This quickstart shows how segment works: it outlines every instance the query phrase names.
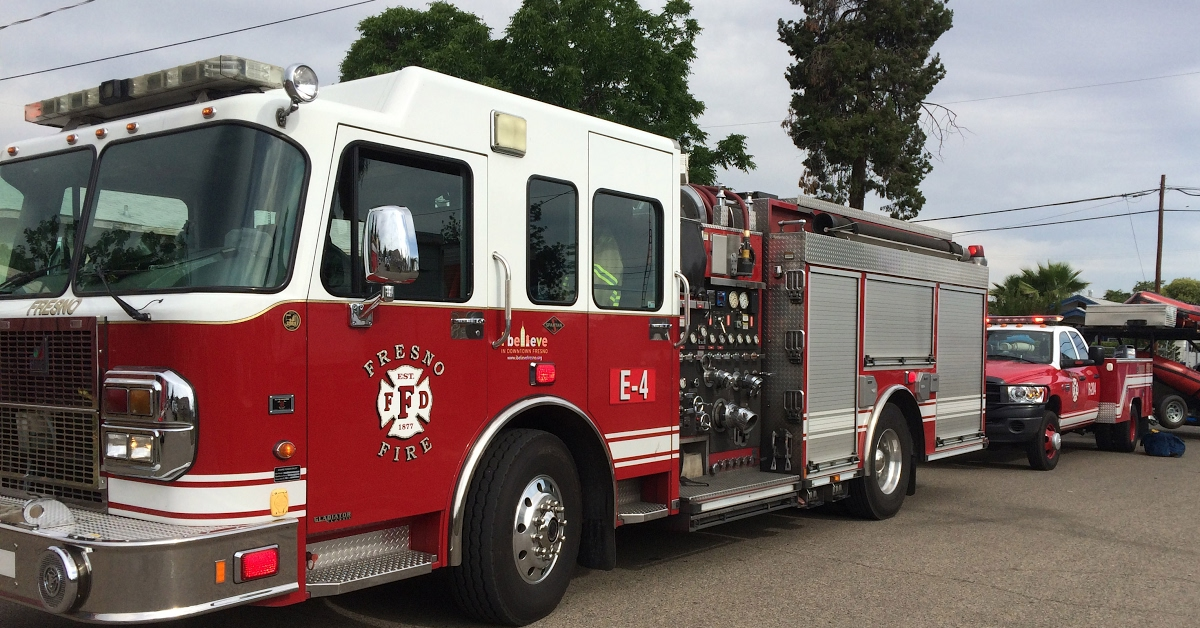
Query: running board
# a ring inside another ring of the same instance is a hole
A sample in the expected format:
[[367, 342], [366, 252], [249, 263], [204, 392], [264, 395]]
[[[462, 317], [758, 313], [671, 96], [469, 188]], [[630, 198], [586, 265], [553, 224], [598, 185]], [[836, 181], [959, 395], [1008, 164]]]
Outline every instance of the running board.
[[753, 470], [739, 470], [705, 477], [703, 481], [694, 480], [680, 487], [680, 511], [688, 516], [689, 529], [695, 530], [783, 508], [796, 507], [802, 478], [797, 475], [772, 473]]
[[638, 501], [619, 505], [619, 510], [618, 517], [622, 524], [632, 524], [645, 522], [666, 517], [669, 513], [667, 505], [663, 504], [651, 503]]
[[409, 548], [409, 530], [407, 525], [308, 545], [308, 569], [306, 575], [306, 587], [310, 597], [330, 596], [429, 573], [437, 556], [413, 550]]

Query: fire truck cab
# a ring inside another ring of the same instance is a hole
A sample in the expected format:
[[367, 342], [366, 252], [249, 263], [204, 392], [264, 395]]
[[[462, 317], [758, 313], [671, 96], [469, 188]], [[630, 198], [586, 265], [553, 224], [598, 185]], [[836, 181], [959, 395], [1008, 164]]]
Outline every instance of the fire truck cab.
[[1144, 427], [1144, 419], [1152, 410], [1150, 360], [1122, 354], [1107, 359], [1102, 346], [1089, 347], [1077, 329], [1061, 324], [1063, 316], [996, 316], [988, 318], [987, 339], [987, 433], [991, 443], [1016, 445], [1025, 448], [1030, 466], [1041, 471], [1057, 467], [1062, 443], [1061, 433], [1089, 429], [1094, 432], [1098, 448], [1106, 450], [1132, 452]]
[[869, 518], [890, 517], [916, 488], [916, 463], [983, 449], [983, 319], [989, 275], [980, 249], [960, 247], [944, 232], [807, 198], [791, 200], [686, 184], [686, 157], [671, 140], [418, 68], [320, 88], [307, 66], [282, 68], [235, 57], [218, 57], [29, 104], [25, 118], [63, 132], [7, 145], [0, 163], [0, 597], [78, 619], [111, 623], [168, 620], [244, 603], [291, 604], [447, 568], [460, 606], [479, 620], [525, 625], [554, 610], [576, 564], [611, 570], [615, 563], [615, 527], [664, 518], [689, 531], [768, 511], [845, 499], [851, 511]]

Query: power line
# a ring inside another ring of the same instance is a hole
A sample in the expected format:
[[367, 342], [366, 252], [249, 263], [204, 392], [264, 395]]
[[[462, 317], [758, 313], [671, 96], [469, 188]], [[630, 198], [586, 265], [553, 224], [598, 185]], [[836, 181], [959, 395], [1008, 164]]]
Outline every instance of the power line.
[[371, 3], [377, 0], [360, 0], [360, 1], [332, 8], [252, 26], [173, 43], [81, 62], [14, 75], [0, 78], [0, 82], [40, 74], [116, 59], [216, 38], [275, 25], [328, 13]]
[[914, 223], [982, 216], [1034, 209], [1067, 205], [1111, 199], [1134, 198], [1157, 192], [1157, 188], [1133, 192], [1060, 202], [1013, 208], [942, 217], [918, 219], [910, 221]]
[[18, 20], [8, 24], [0, 26], [0, 30], [46, 17], [55, 13], [75, 8], [96, 1], [94, 0], [83, 0], [75, 4], [54, 9], [33, 17]]
[[[1145, 214], [1157, 213], [1158, 209], [1135, 212], [1131, 212], [1119, 214], [1085, 218], [1080, 218], [1061, 221], [1001, 227], [978, 229], [954, 232], [955, 237], [965, 234], [1020, 229], [1064, 224], [1088, 221], [1100, 220]], [[1200, 213], [1200, 210], [1186, 209], [1166, 209], [1165, 212], [1195, 213]]]

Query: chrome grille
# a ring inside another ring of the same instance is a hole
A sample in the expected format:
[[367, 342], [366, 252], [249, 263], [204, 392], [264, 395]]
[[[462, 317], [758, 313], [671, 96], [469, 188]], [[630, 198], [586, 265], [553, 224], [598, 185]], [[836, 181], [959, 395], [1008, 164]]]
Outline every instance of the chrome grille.
[[99, 472], [98, 364], [100, 328], [94, 318], [0, 319], [0, 492], [19, 495], [38, 494], [69, 500], [94, 503], [103, 502]]

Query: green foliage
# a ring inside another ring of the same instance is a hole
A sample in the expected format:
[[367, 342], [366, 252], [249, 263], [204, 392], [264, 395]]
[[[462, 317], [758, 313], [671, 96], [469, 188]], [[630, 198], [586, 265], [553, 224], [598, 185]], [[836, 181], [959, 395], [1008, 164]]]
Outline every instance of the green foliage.
[[1105, 292], [1103, 298], [1106, 300], [1119, 303], [1123, 303], [1131, 297], [1132, 293], [1116, 289], [1110, 289]]
[[1044, 265], [1039, 263], [1036, 270], [1024, 269], [1018, 274], [1009, 275], [1002, 283], [994, 284], [990, 294], [994, 299], [989, 307], [989, 312], [996, 315], [1056, 314], [1063, 300], [1090, 285], [1079, 279], [1081, 271], [1073, 269], [1067, 262], [1048, 262]]
[[700, 27], [690, 16], [692, 8], [685, 0], [669, 0], [659, 14], [644, 9], [634, 0], [524, 0], [501, 38], [491, 39], [491, 32], [481, 19], [446, 2], [432, 2], [427, 11], [396, 7], [359, 23], [360, 38], [353, 44], [341, 66], [343, 81], [379, 74], [417, 65], [678, 140], [684, 152], [691, 152], [690, 180], [708, 185], [715, 182], [717, 168], [735, 168], [746, 172], [755, 167], [742, 135], [731, 135], [709, 148], [708, 137], [695, 121], [706, 107], [689, 92], [687, 81]]
[[1180, 277], [1163, 286], [1162, 293], [1165, 296], [1195, 305], [1200, 305], [1200, 281], [1192, 278], [1184, 277]]
[[805, 18], [800, 21], [778, 21], [778, 35], [796, 60], [785, 75], [794, 92], [785, 126], [794, 143], [808, 154], [801, 186], [807, 193], [862, 209], [867, 192], [874, 192], [891, 202], [885, 209], [899, 219], [915, 218], [926, 201], [918, 186], [932, 168], [921, 121], [925, 98], [946, 73], [938, 55], [929, 56], [933, 44], [951, 27], [953, 14], [942, 0], [790, 0], [803, 8]]
[[1154, 292], [1155, 288], [1155, 283], [1152, 281], [1141, 281], [1135, 283], [1132, 289], [1133, 292], [1146, 291]]

